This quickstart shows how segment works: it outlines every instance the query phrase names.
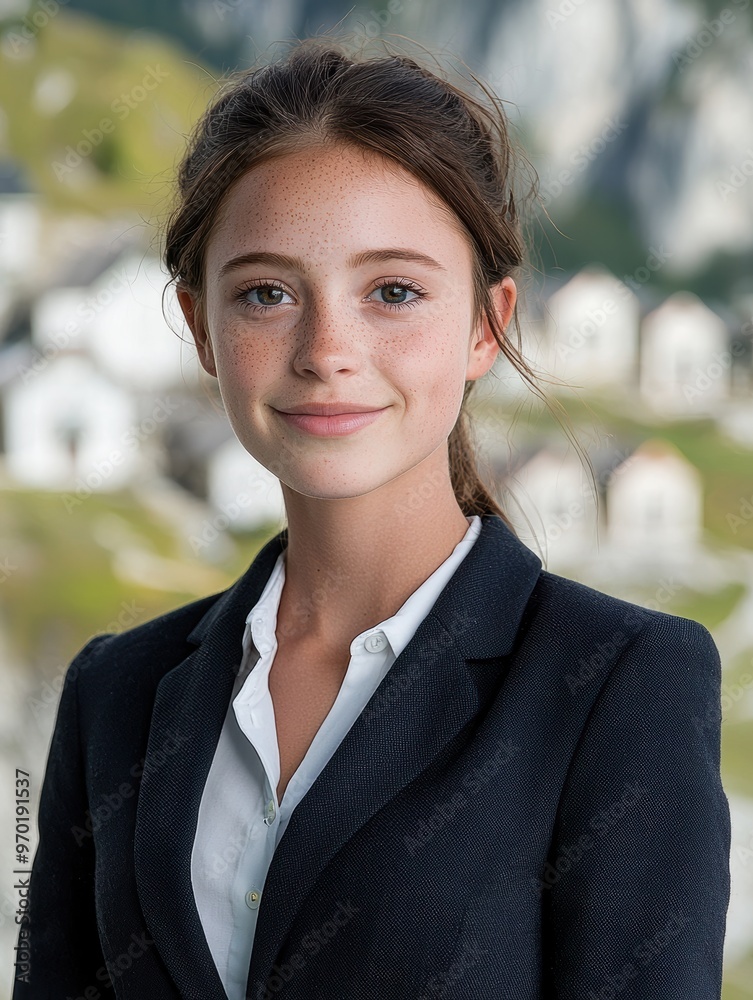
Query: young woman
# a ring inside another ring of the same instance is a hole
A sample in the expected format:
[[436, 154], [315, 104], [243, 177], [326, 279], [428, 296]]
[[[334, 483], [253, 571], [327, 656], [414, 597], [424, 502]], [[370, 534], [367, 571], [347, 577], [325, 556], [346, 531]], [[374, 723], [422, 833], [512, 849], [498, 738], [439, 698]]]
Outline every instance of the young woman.
[[481, 100], [405, 55], [358, 56], [331, 39], [298, 42], [278, 61], [232, 80], [197, 126], [179, 173], [180, 201], [168, 225], [165, 254], [202, 366], [217, 379], [232, 428], [248, 452], [280, 478], [288, 526], [266, 544], [234, 586], [118, 635], [97, 635], [75, 656], [62, 693], [39, 809], [40, 837], [19, 944], [14, 1000], [114, 996], [122, 1000], [513, 998], [517, 1000], [719, 1000], [729, 880], [730, 813], [720, 778], [720, 660], [709, 631], [695, 621], [639, 607], [547, 571], [514, 531], [478, 477], [464, 412], [469, 391], [502, 352], [526, 375], [531, 373], [508, 335], [516, 319], [516, 276], [524, 259], [518, 205], [512, 189], [515, 160], [501, 103]]

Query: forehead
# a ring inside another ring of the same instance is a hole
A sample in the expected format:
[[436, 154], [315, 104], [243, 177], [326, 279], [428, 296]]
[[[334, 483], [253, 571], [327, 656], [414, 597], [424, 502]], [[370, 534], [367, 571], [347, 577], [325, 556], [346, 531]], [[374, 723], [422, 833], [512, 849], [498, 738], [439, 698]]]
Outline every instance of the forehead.
[[451, 267], [470, 266], [470, 241], [455, 213], [433, 190], [396, 162], [363, 149], [343, 146], [299, 150], [267, 161], [246, 172], [235, 182], [221, 203], [207, 248], [206, 264], [209, 274], [217, 271], [227, 257], [240, 252], [258, 250], [295, 254], [323, 263], [338, 261], [369, 246], [412, 246], [427, 253]]

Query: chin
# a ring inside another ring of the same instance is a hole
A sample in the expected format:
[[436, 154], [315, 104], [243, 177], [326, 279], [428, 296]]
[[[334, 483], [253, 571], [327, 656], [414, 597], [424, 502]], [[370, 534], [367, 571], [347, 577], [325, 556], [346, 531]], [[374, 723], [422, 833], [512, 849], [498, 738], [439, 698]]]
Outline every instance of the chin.
[[366, 495], [381, 487], [387, 480], [370, 481], [358, 480], [357, 476], [343, 483], [343, 476], [335, 468], [327, 480], [321, 476], [305, 478], [299, 476], [281, 479], [281, 484], [299, 495], [322, 500], [351, 499]]

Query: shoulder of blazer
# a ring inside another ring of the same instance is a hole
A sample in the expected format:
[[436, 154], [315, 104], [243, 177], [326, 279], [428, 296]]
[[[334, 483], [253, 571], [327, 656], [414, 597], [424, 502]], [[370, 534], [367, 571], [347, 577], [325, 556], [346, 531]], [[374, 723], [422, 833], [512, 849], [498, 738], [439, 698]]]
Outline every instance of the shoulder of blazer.
[[154, 687], [166, 673], [181, 662], [196, 649], [196, 644], [188, 638], [194, 628], [225, 593], [227, 589], [183, 605], [118, 633], [102, 633], [94, 635], [77, 653], [68, 667], [66, 682], [85, 680], [87, 694], [95, 694], [103, 686], [109, 689], [121, 682], [131, 682]]
[[663, 684], [673, 671], [710, 699], [711, 713], [718, 698], [721, 673], [720, 652], [710, 631], [700, 622], [664, 611], [644, 607], [550, 572], [541, 571], [524, 616], [525, 647], [529, 660], [545, 664], [549, 676], [556, 675], [558, 689], [573, 699], [593, 704], [602, 690], [617, 676], [625, 672], [650, 679], [648, 683]]
[[133, 685], [139, 693], [155, 688], [164, 675], [184, 661], [196, 651], [209, 631], [226, 623], [228, 610], [235, 612], [233, 624], [236, 628], [256, 602], [264, 587], [286, 537], [285, 529], [267, 541], [256, 554], [245, 572], [226, 589], [183, 605], [122, 632], [96, 634], [79, 652], [70, 665], [69, 673], [86, 675], [86, 693], [95, 697], [99, 693], [111, 693], [124, 685]]
[[[529, 622], [536, 611], [548, 622], [554, 623], [558, 618], [562, 624], [579, 625], [585, 622], [594, 622], [606, 632], [622, 630], [628, 638], [633, 638], [645, 630], [680, 636], [703, 637], [711, 637], [708, 629], [696, 620], [653, 608], [648, 608], [625, 599], [617, 597], [577, 581], [542, 569], [527, 610]], [[656, 592], [657, 602], [668, 601], [671, 595], [667, 585], [661, 584]]]

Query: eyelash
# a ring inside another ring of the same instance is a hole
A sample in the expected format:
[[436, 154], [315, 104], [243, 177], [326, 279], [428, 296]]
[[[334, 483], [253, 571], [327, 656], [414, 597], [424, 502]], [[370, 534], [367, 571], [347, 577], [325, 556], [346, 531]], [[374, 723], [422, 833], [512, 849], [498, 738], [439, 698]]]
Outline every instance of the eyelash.
[[[377, 285], [369, 294], [383, 287], [399, 287], [414, 292], [417, 297], [402, 303], [389, 303], [384, 302], [380, 304], [391, 310], [401, 310], [416, 305], [427, 294], [412, 282], [405, 279], [395, 278], [386, 280]], [[253, 288], [277, 288], [288, 294], [285, 289], [280, 283], [273, 281], [250, 281], [239, 288], [234, 298], [245, 308], [258, 312], [266, 312], [278, 308], [278, 306], [264, 306], [249, 302], [245, 299], [245, 295]]]

